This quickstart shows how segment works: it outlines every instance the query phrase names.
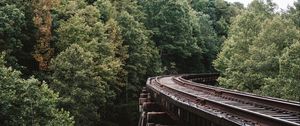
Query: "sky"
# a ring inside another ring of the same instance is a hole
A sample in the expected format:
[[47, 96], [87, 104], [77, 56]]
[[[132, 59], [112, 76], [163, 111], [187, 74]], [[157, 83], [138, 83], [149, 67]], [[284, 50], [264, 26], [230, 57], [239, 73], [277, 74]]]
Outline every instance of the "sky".
[[[273, 0], [273, 2], [277, 4], [279, 8], [280, 9], [287, 10], [288, 5], [293, 6], [293, 3], [298, 0]], [[253, 0], [226, 0], [224, 1], [233, 2], [239, 2], [245, 4], [243, 5], [247, 5]]]

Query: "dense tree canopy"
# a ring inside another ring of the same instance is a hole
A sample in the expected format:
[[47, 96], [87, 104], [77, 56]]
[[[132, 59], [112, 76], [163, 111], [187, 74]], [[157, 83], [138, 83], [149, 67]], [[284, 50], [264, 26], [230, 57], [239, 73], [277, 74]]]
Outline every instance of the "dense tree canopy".
[[300, 27], [300, 18], [299, 20], [300, 12], [300, 0], [298, 0], [294, 3], [294, 7], [291, 7], [289, 10], [289, 14], [290, 18], [292, 18], [295, 24], [297, 24], [298, 27]]
[[[228, 87], [251, 92], [255, 92], [272, 96], [283, 97], [287, 97], [287, 92], [292, 92], [297, 94], [291, 86], [296, 82], [292, 79], [288, 79], [285, 69], [291, 64], [283, 60], [291, 54], [289, 48], [293, 47], [300, 38], [300, 31], [295, 26], [292, 20], [288, 19], [285, 19], [279, 15], [275, 14], [273, 9], [274, 7], [272, 3], [264, 3], [260, 1], [254, 1], [247, 10], [243, 11], [241, 15], [237, 16], [231, 27], [231, 30], [229, 34], [229, 38], [224, 43], [222, 50], [214, 62], [216, 69], [222, 73], [222, 77], [219, 80], [220, 84]], [[295, 95], [288, 95], [290, 99], [297, 100]], [[291, 69], [296, 69], [295, 67], [291, 67]], [[295, 56], [296, 60], [298, 60]], [[285, 88], [278, 88], [283, 87]]]
[[12, 54], [14, 54], [20, 50], [22, 50], [21, 49], [23, 45], [20, 39], [20, 34], [22, 34], [22, 27], [24, 27], [25, 21], [25, 17], [24, 12], [21, 11], [16, 5], [12, 4], [8, 4], [2, 5], [0, 3], [0, 37], [1, 35], [0, 42], [1, 46], [0, 47], [0, 51], [5, 51], [9, 57], [7, 60], [8, 60], [10, 65], [16, 66], [16, 57]]
[[[259, 88], [260, 82], [256, 81], [257, 78], [254, 78], [248, 69], [248, 66], [246, 60], [250, 57], [249, 46], [252, 45], [256, 37], [260, 32], [263, 29], [261, 23], [265, 21], [270, 14], [271, 13], [265, 13], [265, 10], [259, 11], [252, 9], [256, 11], [252, 11], [249, 9], [255, 7], [256, 3], [252, 3], [248, 10], [247, 10], [240, 15], [236, 17], [236, 18], [232, 25], [229, 33], [229, 37], [224, 43], [222, 50], [218, 56], [218, 58], [214, 61], [216, 69], [220, 71], [224, 76], [224, 77], [219, 78], [220, 84], [223, 84], [229, 87], [231, 87], [246, 90], [253, 90]], [[251, 82], [251, 87], [247, 87], [247, 83]], [[262, 4], [261, 2], [256, 4]], [[244, 73], [248, 71], [248, 74]], [[253, 83], [254, 80], [257, 83]]]
[[58, 98], [58, 94], [53, 92], [48, 86], [45, 82], [41, 82], [36, 79], [32, 77], [29, 79], [22, 79], [20, 72], [4, 66], [5, 62], [4, 61], [4, 55], [0, 55], [0, 100], [1, 98], [0, 105], [0, 112], [1, 110], [0, 119], [0, 123], [3, 125], [63, 125], [70, 126], [74, 124], [73, 117], [71, 117], [69, 113], [63, 110], [57, 109]]
[[0, 0], [0, 53], [6, 53], [0, 56], [0, 123], [6, 125], [106, 125], [111, 126], [126, 125], [131, 126], [137, 124], [138, 107], [137, 100], [138, 94], [145, 83], [147, 77], [164, 74], [211, 72], [220, 72], [219, 86], [265, 95], [294, 100], [299, 99], [300, 44], [300, 24], [299, 20], [300, 12], [300, 0], [296, 1], [294, 6], [290, 7], [287, 11], [278, 11], [275, 4], [270, 0], [255, 0], [246, 8], [240, 3], [232, 3], [221, 0], [30, 0]]
[[[211, 25], [211, 21], [209, 21], [209, 16], [201, 12], [195, 11], [187, 0], [180, 1], [172, 0], [154, 1], [156, 0], [146, 0], [143, 4], [145, 13], [147, 14], [145, 22], [146, 26], [151, 29], [153, 33], [152, 40], [154, 41], [160, 52], [160, 56], [162, 60], [162, 63], [165, 67], [170, 68], [172, 64], [176, 65], [176, 69], [180, 72], [197, 72], [204, 71], [204, 64], [208, 65], [211, 63], [205, 63], [206, 61], [210, 62], [214, 58], [210, 54], [214, 55], [214, 53], [217, 53], [217, 44], [216, 35], [214, 30]], [[186, 66], [196, 63], [201, 63], [194, 66]], [[191, 67], [196, 67], [196, 69], [194, 68]]]
[[[299, 93], [300, 87], [299, 83], [300, 83], [299, 77], [300, 59], [299, 53], [300, 55], [300, 47], [299, 38], [296, 42], [295, 40], [292, 45], [288, 48], [286, 50], [283, 54], [279, 61], [280, 65], [280, 71], [278, 82], [284, 82], [282, 83], [275, 83], [272, 85], [279, 84], [273, 87], [278, 87], [284, 84], [286, 84], [281, 87], [276, 89], [281, 89], [279, 92], [280, 92], [280, 96], [279, 97], [296, 100], [300, 101], [300, 95]], [[266, 94], [269, 95], [274, 96], [275, 93], [277, 93], [277, 92], [273, 93], [273, 92], [269, 94], [268, 91], [271, 91], [268, 89], [272, 89], [273, 88], [264, 87], [265, 88], [263, 89], [267, 91], [263, 91], [263, 92], [267, 92]]]
[[192, 0], [192, 9], [193, 7], [196, 11], [200, 11], [204, 13], [209, 15], [209, 17], [212, 21], [213, 22], [212, 25], [215, 30], [216, 31], [218, 36], [220, 37], [221, 41], [225, 38], [222, 37], [227, 37], [229, 28], [229, 26], [231, 23], [231, 19], [236, 16], [243, 7], [243, 5], [239, 5], [239, 3], [230, 4], [223, 0]]
[[35, 59], [38, 63], [40, 71], [41, 70], [47, 70], [49, 65], [49, 63], [53, 55], [54, 51], [54, 49], [50, 47], [51, 45], [51, 36], [52, 19], [51, 10], [54, 5], [58, 4], [58, 0], [34, 0], [32, 1], [33, 15], [33, 20], [34, 24], [38, 31], [37, 31], [36, 35], [37, 41], [37, 45], [36, 43], [35, 48], [34, 54], [33, 54]]
[[[156, 73], [159, 72], [159, 66], [155, 63], [159, 61], [156, 60], [159, 60], [157, 56], [158, 52], [151, 42], [149, 38], [149, 34], [150, 34], [140, 22], [134, 20], [134, 17], [127, 12], [125, 11], [121, 13], [118, 19], [119, 22], [121, 27], [121, 31], [123, 35], [124, 43], [126, 45], [128, 45], [129, 57], [126, 61], [126, 64], [125, 69], [127, 70], [128, 74], [127, 81], [131, 83], [133, 87], [127, 87], [134, 91], [135, 89], [135, 94], [141, 86], [141, 82], [145, 81], [146, 75], [151, 73], [152, 72]], [[136, 88], [136, 86], [139, 87], [139, 88]]]
[[53, 80], [51, 86], [55, 91], [60, 92], [61, 100], [59, 106], [69, 111], [74, 115], [76, 121], [76, 125], [94, 125], [99, 122], [100, 116], [99, 112], [101, 107], [106, 101], [106, 95], [110, 94], [106, 91], [107, 85], [104, 81], [102, 77], [98, 75], [96, 67], [96, 63], [94, 61], [94, 57], [92, 53], [88, 51], [86, 51], [77, 44], [74, 44], [59, 54], [51, 63], [50, 69], [54, 71], [52, 75]]

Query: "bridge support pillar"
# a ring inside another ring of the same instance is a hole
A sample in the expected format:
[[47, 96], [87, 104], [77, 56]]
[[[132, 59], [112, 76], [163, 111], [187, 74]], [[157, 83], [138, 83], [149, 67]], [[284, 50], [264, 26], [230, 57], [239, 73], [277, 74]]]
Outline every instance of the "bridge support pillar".
[[146, 88], [143, 88], [141, 95], [140, 93], [139, 104], [139, 110], [141, 115], [140, 117], [139, 126], [153, 126], [162, 125], [166, 126], [171, 124], [175, 125], [174, 124], [176, 121], [171, 118], [168, 114], [169, 113], [164, 112], [161, 105], [156, 103], [151, 100], [151, 96], [150, 93], [147, 92]]

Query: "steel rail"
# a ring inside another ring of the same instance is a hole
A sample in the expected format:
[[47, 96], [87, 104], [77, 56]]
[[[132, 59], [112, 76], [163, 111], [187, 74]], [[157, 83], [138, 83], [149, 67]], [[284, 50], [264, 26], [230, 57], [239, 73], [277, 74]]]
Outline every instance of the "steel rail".
[[231, 90], [219, 87], [212, 86], [199, 83], [197, 83], [184, 79], [183, 76], [177, 76], [179, 77], [174, 77], [173, 80], [177, 81], [177, 82], [187, 86], [192, 87], [190, 88], [202, 89], [211, 93], [216, 93], [214, 94], [220, 95], [226, 97], [230, 97], [240, 99], [244, 100], [242, 101], [255, 102], [253, 103], [268, 105], [268, 106], [275, 107], [286, 110], [290, 112], [300, 113], [300, 102], [283, 100], [283, 99], [269, 97], [259, 96], [254, 94]]
[[[163, 84], [163, 82], [160, 82], [159, 79], [164, 77], [156, 77], [154, 82], [157, 84], [155, 85], [148, 84], [147, 86], [157, 86], [161, 88], [163, 90], [168, 90], [170, 94], [171, 93], [177, 94], [179, 97], [185, 99], [190, 101], [188, 102], [193, 102], [196, 104], [203, 106], [209, 106], [215, 108], [216, 108], [227, 113], [230, 113], [234, 115], [237, 115], [245, 119], [248, 119], [254, 122], [255, 122], [259, 123], [263, 125], [282, 126], [286, 126], [284, 125], [291, 126], [300, 126], [300, 124], [292, 122], [278, 118], [272, 117], [272, 116], [256, 112], [241, 108], [231, 105], [222, 103], [222, 102], [215, 101], [205, 97], [200, 97], [194, 94], [183, 91]], [[178, 79], [174, 79], [174, 82], [178, 82], [176, 83], [177, 85], [179, 81], [184, 88], [187, 84], [181, 80], [181, 81]], [[210, 88], [205, 89], [207, 90], [205, 91], [211, 92], [215, 92], [220, 93], [220, 90], [214, 90]], [[199, 86], [192, 85], [194, 86], [194, 88]], [[221, 93], [225, 93], [222, 90]], [[200, 87], [202, 88], [206, 88], [207, 87]]]
[[[200, 109], [194, 106], [191, 106], [186, 103], [184, 99], [183, 101], [178, 101], [178, 99], [173, 99], [175, 98], [170, 96], [170, 95], [175, 96], [177, 95], [177, 93], [173, 94], [169, 91], [166, 92], [163, 85], [159, 83], [158, 78], [168, 77], [166, 76], [160, 76], [154, 78], [148, 79], [146, 84], [147, 89], [154, 93], [154, 97], [158, 94], [161, 96], [163, 96], [171, 103], [185, 110], [192, 112], [196, 115], [198, 115], [211, 121], [215, 122], [216, 124], [228, 126], [235, 126], [244, 125], [244, 123], [237, 122], [233, 120], [227, 119], [224, 117], [217, 116], [211, 112], [208, 111], [204, 109]], [[154, 83], [151, 83], [152, 80], [154, 80]]]

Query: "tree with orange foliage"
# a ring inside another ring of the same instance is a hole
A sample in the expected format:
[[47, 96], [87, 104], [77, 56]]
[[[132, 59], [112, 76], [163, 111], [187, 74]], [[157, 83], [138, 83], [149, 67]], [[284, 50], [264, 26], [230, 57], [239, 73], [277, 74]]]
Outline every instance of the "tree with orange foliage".
[[34, 24], [38, 31], [37, 32], [36, 36], [37, 40], [36, 39], [37, 42], [35, 46], [34, 54], [33, 55], [36, 61], [38, 62], [40, 71], [41, 70], [46, 70], [48, 69], [48, 65], [54, 52], [54, 50], [51, 46], [50, 41], [51, 43], [51, 29], [52, 23], [51, 10], [53, 6], [58, 4], [59, 2], [59, 0], [34, 0], [32, 1], [33, 13], [33, 20]]

